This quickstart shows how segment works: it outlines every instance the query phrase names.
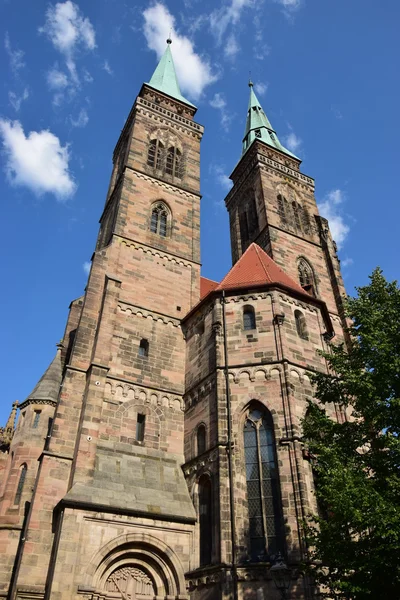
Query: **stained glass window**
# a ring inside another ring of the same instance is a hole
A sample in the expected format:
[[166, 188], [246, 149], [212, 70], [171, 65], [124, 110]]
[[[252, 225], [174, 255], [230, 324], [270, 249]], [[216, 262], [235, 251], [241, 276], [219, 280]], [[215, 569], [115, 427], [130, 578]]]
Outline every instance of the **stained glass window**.
[[27, 465], [25, 464], [21, 467], [20, 471], [20, 475], [16, 492], [14, 500], [14, 505], [19, 505], [20, 503], [27, 472]]
[[249, 520], [250, 555], [252, 561], [259, 561], [282, 550], [282, 538], [279, 481], [276, 463], [274, 434], [271, 416], [267, 413], [253, 408], [247, 416], [244, 427], [244, 442], [246, 471], [248, 514]]

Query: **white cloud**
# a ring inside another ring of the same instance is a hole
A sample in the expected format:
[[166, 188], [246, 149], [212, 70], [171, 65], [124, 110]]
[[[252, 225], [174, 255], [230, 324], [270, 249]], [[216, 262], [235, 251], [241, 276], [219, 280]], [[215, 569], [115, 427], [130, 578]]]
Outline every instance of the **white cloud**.
[[254, 6], [256, 0], [231, 0], [229, 4], [213, 11], [210, 16], [210, 23], [211, 29], [217, 39], [218, 43], [221, 43], [224, 35], [228, 28], [228, 27], [237, 25], [240, 21], [242, 9]]
[[62, 146], [58, 137], [46, 129], [39, 132], [33, 131], [26, 137], [20, 122], [0, 119], [0, 134], [3, 140], [3, 146], [6, 164], [5, 170], [10, 183], [17, 186], [25, 186], [39, 196], [45, 193], [52, 193], [61, 201], [75, 194], [76, 185], [69, 170], [69, 155], [68, 146]]
[[157, 53], [159, 59], [164, 52], [166, 47], [166, 40], [170, 34], [173, 41], [171, 48], [178, 78], [182, 91], [197, 100], [201, 95], [205, 87], [216, 81], [217, 77], [213, 72], [208, 60], [195, 52], [192, 42], [186, 37], [178, 34], [175, 28], [175, 20], [173, 16], [164, 5], [159, 2], [143, 11], [144, 23], [144, 34], [149, 48]]
[[107, 60], [105, 60], [103, 65], [103, 69], [110, 75], [113, 75], [113, 71], [110, 66]]
[[210, 169], [210, 172], [214, 175], [216, 179], [218, 184], [226, 191], [230, 190], [233, 184], [229, 177], [226, 175], [225, 171], [225, 167], [224, 167], [220, 165], [212, 165]]
[[259, 82], [254, 84], [254, 88], [256, 93], [262, 96], [267, 92], [268, 87], [268, 83], [265, 83]]
[[82, 266], [83, 268], [84, 273], [87, 275], [90, 273], [91, 266], [91, 262], [85, 261]]
[[68, 78], [66, 74], [59, 70], [57, 66], [55, 66], [47, 73], [46, 77], [49, 88], [53, 90], [58, 90], [63, 89], [68, 86], [69, 82]]
[[228, 39], [225, 46], [224, 51], [225, 56], [229, 58], [233, 58], [236, 56], [240, 49], [240, 47], [233, 33], [228, 37]]
[[292, 18], [294, 13], [300, 8], [302, 4], [302, 0], [277, 0], [275, 1], [283, 7], [283, 11], [286, 17], [291, 18]]
[[300, 148], [302, 144], [302, 140], [292, 131], [290, 131], [290, 133], [284, 138], [284, 142], [287, 147], [291, 152], [296, 153]]
[[328, 219], [332, 236], [339, 248], [342, 246], [350, 230], [349, 225], [345, 221], [341, 209], [341, 205], [345, 199], [343, 191], [339, 189], [332, 190], [326, 194], [321, 203], [318, 204], [319, 209], [322, 216]]
[[25, 62], [23, 61], [24, 53], [23, 51], [18, 49], [14, 50], [12, 49], [8, 32], [6, 32], [4, 40], [4, 45], [10, 61], [10, 67], [14, 74], [18, 74], [16, 73], [25, 66]]
[[71, 125], [74, 127], [82, 128], [86, 126], [89, 120], [89, 118], [87, 112], [85, 108], [82, 108], [80, 111], [78, 116], [76, 120], [74, 120], [71, 116], [70, 119]]
[[53, 44], [55, 48], [68, 57], [72, 55], [78, 45], [82, 45], [88, 49], [92, 50], [96, 47], [95, 38], [95, 31], [89, 19], [82, 16], [78, 5], [73, 3], [71, 0], [67, 0], [63, 3], [59, 2], [54, 6], [50, 5], [46, 12], [46, 24], [38, 30], [47, 36]]
[[19, 112], [22, 102], [28, 99], [29, 95], [29, 91], [26, 87], [20, 96], [19, 96], [14, 92], [10, 91], [8, 92], [9, 102], [16, 112]]
[[227, 104], [222, 94], [220, 93], [216, 93], [210, 102], [210, 106], [220, 111], [221, 121], [221, 125], [225, 131], [228, 131], [231, 123], [232, 117], [227, 110]]
[[39, 28], [39, 32], [45, 34], [52, 43], [55, 48], [65, 57], [66, 65], [69, 73], [70, 79], [69, 83], [74, 86], [79, 86], [79, 79], [75, 62], [74, 57], [78, 48], [82, 48], [93, 51], [96, 46], [95, 39], [95, 31], [89, 19], [81, 14], [79, 6], [70, 0], [64, 2], [58, 2], [55, 6], [50, 5], [46, 12], [46, 22], [44, 26]]
[[83, 69], [83, 75], [84, 81], [88, 83], [92, 83], [94, 80], [93, 76], [86, 70], [88, 69]]
[[341, 265], [343, 269], [347, 269], [346, 268], [351, 266], [354, 264], [354, 260], [352, 258], [348, 257], [347, 257], [342, 260], [341, 261]]

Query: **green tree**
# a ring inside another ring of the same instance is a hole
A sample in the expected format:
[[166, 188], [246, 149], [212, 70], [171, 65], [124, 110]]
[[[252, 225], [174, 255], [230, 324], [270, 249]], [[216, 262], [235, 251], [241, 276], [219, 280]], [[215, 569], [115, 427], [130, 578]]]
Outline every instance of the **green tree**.
[[[322, 597], [339, 599], [364, 600], [378, 599], [393, 600], [400, 599], [400, 292], [397, 283], [386, 281], [380, 269], [376, 269], [371, 276], [369, 285], [357, 289], [358, 297], [347, 299], [347, 314], [351, 323], [348, 329], [351, 341], [350, 349], [332, 344], [330, 352], [325, 355], [331, 373], [313, 376], [318, 403], [310, 402], [308, 411], [303, 423], [305, 440], [313, 459], [319, 515], [312, 517], [306, 526], [310, 555], [309, 568], [318, 585], [322, 585]], [[332, 403], [343, 406], [351, 416], [344, 423], [337, 423], [327, 416], [324, 406]]]

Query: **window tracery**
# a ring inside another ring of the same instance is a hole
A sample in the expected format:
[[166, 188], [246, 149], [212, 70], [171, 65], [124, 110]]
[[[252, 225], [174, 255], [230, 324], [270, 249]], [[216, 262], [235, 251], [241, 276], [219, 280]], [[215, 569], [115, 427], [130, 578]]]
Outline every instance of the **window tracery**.
[[124, 566], [116, 570], [107, 578], [105, 586], [107, 592], [118, 592], [123, 598], [132, 599], [144, 596], [153, 598], [156, 594], [155, 585], [149, 576], [142, 570], [134, 566]]
[[151, 215], [150, 226], [150, 231], [161, 236], [162, 237], [166, 237], [168, 232], [168, 224], [169, 212], [165, 204], [159, 201], [157, 204], [153, 206]]
[[149, 144], [148, 153], [147, 163], [149, 166], [159, 170], [162, 168], [163, 160], [163, 156], [164, 146], [162, 142], [158, 139], [152, 139]]
[[248, 514], [249, 520], [250, 556], [253, 561], [265, 560], [266, 555], [273, 555], [283, 550], [282, 521], [280, 501], [279, 478], [277, 468], [275, 441], [272, 418], [268, 411], [253, 407], [247, 413], [244, 426], [244, 442], [246, 473]]
[[181, 160], [182, 156], [180, 151], [178, 148], [171, 146], [168, 150], [166, 160], [166, 167], [165, 172], [173, 177], [181, 177]]
[[303, 289], [312, 295], [316, 297], [316, 286], [313, 271], [311, 265], [302, 257], [298, 262], [298, 275], [300, 284]]

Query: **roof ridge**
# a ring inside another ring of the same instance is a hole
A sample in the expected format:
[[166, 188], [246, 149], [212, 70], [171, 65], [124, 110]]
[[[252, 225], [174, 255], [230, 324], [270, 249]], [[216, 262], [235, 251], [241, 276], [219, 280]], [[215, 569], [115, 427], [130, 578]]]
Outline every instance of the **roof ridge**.
[[259, 250], [262, 250], [254, 241], [253, 244], [255, 247], [256, 252], [263, 270], [266, 276], [267, 281], [272, 282], [272, 280], [264, 264], [262, 259], [262, 255], [260, 254]]

